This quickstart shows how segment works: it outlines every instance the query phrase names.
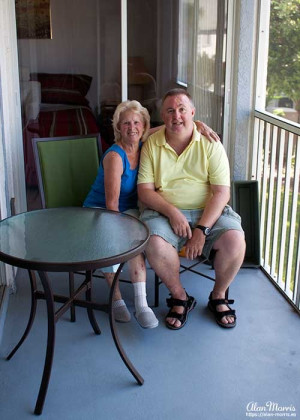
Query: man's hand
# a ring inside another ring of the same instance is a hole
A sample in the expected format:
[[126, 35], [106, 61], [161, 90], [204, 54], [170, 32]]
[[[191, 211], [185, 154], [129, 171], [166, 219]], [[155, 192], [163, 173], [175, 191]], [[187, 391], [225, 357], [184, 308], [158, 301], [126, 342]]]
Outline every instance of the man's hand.
[[194, 122], [196, 123], [197, 129], [197, 130], [211, 142], [215, 141], [216, 142], [220, 141], [220, 139], [217, 133], [216, 133], [208, 126], [204, 123], [198, 120]]
[[203, 247], [205, 243], [205, 236], [202, 231], [198, 229], [194, 229], [192, 234], [192, 238], [188, 240], [185, 246], [185, 255], [187, 259], [191, 259], [192, 260], [196, 258], [202, 254]]
[[179, 210], [174, 207], [172, 211], [171, 215], [169, 215], [169, 221], [173, 230], [178, 236], [182, 237], [186, 237], [189, 239], [193, 238], [192, 237], [192, 232], [189, 224], [186, 218]]

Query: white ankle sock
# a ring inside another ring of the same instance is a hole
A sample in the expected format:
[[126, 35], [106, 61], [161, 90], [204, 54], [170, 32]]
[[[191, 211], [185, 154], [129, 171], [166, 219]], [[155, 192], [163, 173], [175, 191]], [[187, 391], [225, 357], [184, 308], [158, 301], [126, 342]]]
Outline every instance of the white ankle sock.
[[149, 306], [148, 305], [146, 297], [146, 283], [144, 282], [135, 282], [137, 283], [133, 283], [134, 293], [134, 298], [135, 306], [137, 313], [141, 311], [143, 307], [144, 308]]

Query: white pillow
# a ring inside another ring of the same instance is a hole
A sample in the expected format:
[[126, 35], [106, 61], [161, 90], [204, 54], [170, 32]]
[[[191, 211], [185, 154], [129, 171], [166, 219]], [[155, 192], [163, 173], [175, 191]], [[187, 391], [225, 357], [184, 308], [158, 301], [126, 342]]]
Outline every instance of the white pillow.
[[30, 81], [29, 84], [29, 88], [28, 93], [26, 97], [24, 105], [26, 121], [37, 118], [40, 111], [41, 97], [41, 86], [40, 82], [36, 81]]
[[21, 105], [24, 106], [25, 106], [25, 104], [27, 97], [29, 93], [30, 87], [30, 82], [28, 81], [21, 81], [20, 86], [20, 91]]

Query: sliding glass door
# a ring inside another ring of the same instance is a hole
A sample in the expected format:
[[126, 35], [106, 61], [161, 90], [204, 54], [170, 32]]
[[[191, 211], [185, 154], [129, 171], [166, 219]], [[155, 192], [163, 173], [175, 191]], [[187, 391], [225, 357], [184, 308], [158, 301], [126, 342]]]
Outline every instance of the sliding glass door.
[[128, 76], [128, 95], [130, 99], [139, 99], [149, 110], [153, 125], [160, 122], [159, 110], [160, 104], [160, 99], [168, 89], [176, 87], [186, 88], [193, 96], [197, 111], [196, 117], [205, 122], [221, 135], [223, 130], [227, 30], [227, 0], [127, 0], [127, 26]]
[[161, 124], [160, 113], [161, 98], [168, 89], [182, 86], [192, 94], [197, 110], [196, 117], [205, 122], [222, 136], [223, 130], [227, 29], [227, 0], [47, 0], [31, 2], [24, 0], [15, 0], [16, 12], [18, 48], [26, 178], [27, 186], [36, 188], [37, 184], [31, 144], [32, 137], [49, 137], [84, 134], [100, 131], [104, 148], [113, 142], [113, 133], [111, 123], [112, 115], [118, 103], [126, 99], [137, 99], [149, 110], [152, 125]]

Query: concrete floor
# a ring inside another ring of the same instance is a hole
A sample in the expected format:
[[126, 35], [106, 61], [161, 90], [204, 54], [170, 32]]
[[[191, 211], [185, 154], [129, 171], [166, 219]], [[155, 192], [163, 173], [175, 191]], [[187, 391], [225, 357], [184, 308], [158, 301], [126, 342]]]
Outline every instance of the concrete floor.
[[[278, 417], [288, 413], [290, 418], [300, 418], [300, 318], [259, 269], [241, 269], [230, 291], [230, 297], [236, 299], [233, 307], [237, 310], [238, 324], [234, 330], [226, 330], [217, 326], [211, 313], [206, 309], [207, 299], [212, 287], [211, 281], [190, 273], [183, 273], [182, 280], [188, 293], [196, 298], [198, 302], [185, 327], [177, 332], [165, 328], [164, 319], [167, 309], [164, 301], [168, 294], [164, 286], [160, 287], [160, 305], [155, 311], [160, 321], [159, 327], [152, 330], [142, 330], [134, 319], [129, 324], [118, 324], [120, 339], [129, 357], [145, 380], [143, 387], [138, 385], [123, 363], [114, 346], [109, 327], [108, 316], [102, 312], [95, 313], [102, 332], [100, 336], [94, 335], [84, 309], [77, 308], [77, 323], [69, 323], [69, 312], [57, 324], [56, 346], [52, 373], [43, 412], [41, 419], [54, 420], [151, 420], [241, 420], [250, 417]], [[29, 337], [10, 361], [4, 359], [22, 335], [29, 313], [29, 284], [26, 271], [20, 270], [17, 279], [17, 293], [10, 296], [0, 355], [0, 419], [5, 420], [23, 420], [32, 418], [40, 383], [45, 354], [47, 325], [45, 302], [39, 301], [36, 318]], [[94, 283], [94, 299], [101, 303], [107, 302], [108, 290], [103, 280], [96, 279]], [[52, 274], [53, 289], [62, 294], [67, 289], [67, 280], [64, 274]], [[129, 308], [133, 314], [132, 285], [123, 283], [121, 287]], [[153, 272], [149, 268], [148, 279], [148, 299], [150, 305], [153, 301]], [[202, 265], [201, 270], [212, 272], [208, 267]], [[268, 401], [276, 404], [269, 408]], [[261, 407], [266, 411], [254, 411]]]

